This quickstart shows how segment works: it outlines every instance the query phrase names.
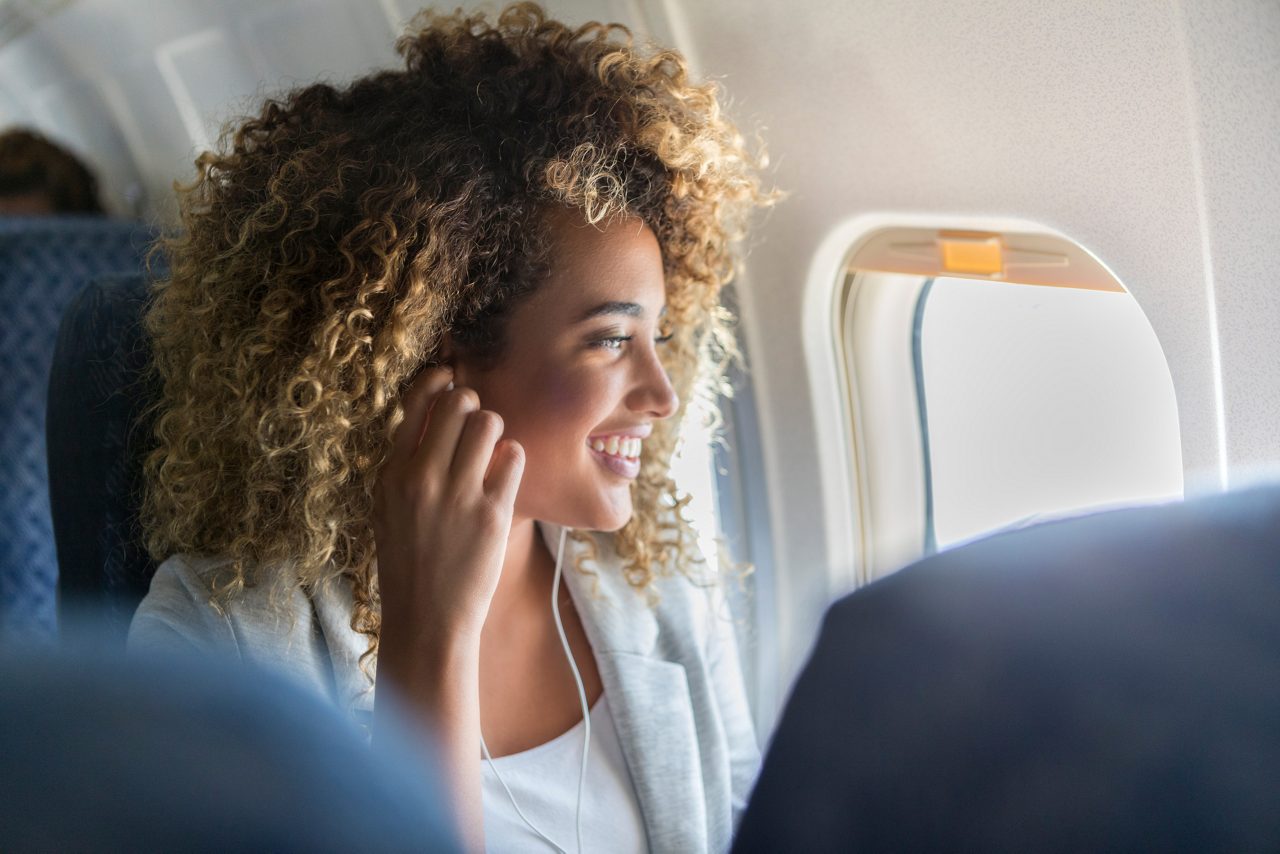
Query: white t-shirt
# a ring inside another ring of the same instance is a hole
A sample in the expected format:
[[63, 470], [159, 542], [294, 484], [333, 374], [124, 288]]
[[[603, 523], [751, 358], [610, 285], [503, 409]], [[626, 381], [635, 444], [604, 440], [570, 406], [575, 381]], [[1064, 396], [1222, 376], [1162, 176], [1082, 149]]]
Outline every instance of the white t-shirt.
[[[583, 852], [641, 852], [647, 851], [647, 840], [637, 797], [622, 753], [606, 697], [602, 694], [590, 711], [591, 743], [582, 800]], [[552, 740], [522, 752], [494, 759], [494, 764], [526, 817], [543, 833], [570, 854], [577, 852], [575, 813], [582, 756], [584, 724], [580, 721], [576, 726]], [[539, 852], [553, 850], [522, 821], [488, 763], [481, 759], [486, 851], [501, 854], [509, 852]]]

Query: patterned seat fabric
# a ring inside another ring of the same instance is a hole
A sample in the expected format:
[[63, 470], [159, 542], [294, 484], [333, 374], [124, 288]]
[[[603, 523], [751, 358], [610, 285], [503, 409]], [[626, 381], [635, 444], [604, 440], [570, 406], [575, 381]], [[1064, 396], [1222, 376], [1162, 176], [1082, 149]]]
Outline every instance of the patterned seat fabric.
[[[55, 594], [57, 567], [49, 504], [45, 432], [49, 373], [60, 320], [66, 307], [86, 283], [109, 273], [138, 275], [154, 234], [137, 224], [99, 218], [51, 217], [0, 219], [0, 297], [6, 310], [0, 333], [0, 439], [0, 525], [0, 629], [27, 637], [51, 637], [56, 631]], [[85, 433], [97, 433], [94, 413], [81, 412], [78, 419]]]
[[100, 629], [122, 640], [137, 604], [146, 593], [155, 565], [142, 546], [137, 514], [141, 498], [143, 458], [151, 446], [150, 424], [143, 420], [146, 407], [155, 397], [144, 373], [150, 356], [141, 323], [148, 292], [145, 278], [135, 275], [98, 280], [83, 289], [66, 309], [51, 370], [48, 418], [50, 493], [60, 572], [57, 585], [64, 609], [90, 610]]

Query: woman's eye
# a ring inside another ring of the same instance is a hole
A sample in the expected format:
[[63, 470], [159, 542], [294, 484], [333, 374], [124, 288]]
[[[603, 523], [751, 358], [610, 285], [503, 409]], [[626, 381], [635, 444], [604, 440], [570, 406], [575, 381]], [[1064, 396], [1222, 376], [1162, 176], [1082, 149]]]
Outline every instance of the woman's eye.
[[[622, 349], [624, 343], [633, 340], [634, 336], [628, 335], [621, 335], [617, 336], [610, 336], [594, 340], [589, 345], [594, 348], [618, 351]], [[671, 340], [673, 333], [669, 333], [654, 338], [655, 344], [664, 344]]]
[[632, 340], [632, 336], [611, 336], [593, 341], [591, 346], [602, 349], [613, 350], [620, 350], [623, 343]]

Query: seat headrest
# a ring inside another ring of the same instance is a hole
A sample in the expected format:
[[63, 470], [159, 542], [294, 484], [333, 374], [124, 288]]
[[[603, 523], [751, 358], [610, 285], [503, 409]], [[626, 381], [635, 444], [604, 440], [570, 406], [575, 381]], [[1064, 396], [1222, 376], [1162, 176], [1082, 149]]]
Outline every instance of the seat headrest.
[[101, 279], [82, 290], [67, 308], [58, 337], [50, 379], [47, 427], [51, 504], [60, 571], [58, 586], [62, 610], [86, 606], [100, 612], [100, 616], [122, 640], [138, 603], [145, 594], [156, 566], [142, 546], [138, 515], [141, 497], [143, 460], [150, 447], [150, 428], [140, 419], [156, 392], [144, 383], [149, 351], [141, 321], [149, 290], [142, 275]]
[[55, 595], [57, 564], [50, 515], [46, 461], [46, 406], [50, 366], [62, 312], [86, 283], [105, 275], [139, 274], [155, 232], [139, 223], [99, 217], [0, 218], [0, 304], [4, 311], [4, 323], [0, 325], [0, 420], [6, 427], [0, 434], [0, 589], [0, 629], [17, 638], [39, 639], [51, 637], [56, 630]]

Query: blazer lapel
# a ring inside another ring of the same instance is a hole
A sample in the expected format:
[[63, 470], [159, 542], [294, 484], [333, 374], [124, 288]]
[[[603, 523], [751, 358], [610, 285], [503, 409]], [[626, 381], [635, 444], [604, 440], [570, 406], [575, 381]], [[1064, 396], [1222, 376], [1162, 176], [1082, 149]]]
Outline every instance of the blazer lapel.
[[368, 645], [368, 639], [351, 628], [351, 615], [354, 610], [354, 599], [349, 583], [344, 579], [334, 579], [317, 589], [312, 596], [318, 627], [328, 648], [332, 669], [334, 695], [341, 708], [345, 708], [360, 725], [369, 727], [374, 706], [374, 689], [360, 667], [360, 659]]
[[[663, 659], [657, 652], [658, 626], [653, 610], [630, 587], [621, 573], [620, 562], [607, 538], [592, 535], [597, 549], [595, 557], [584, 560], [584, 567], [598, 574], [594, 577], [577, 572], [575, 565], [584, 546], [567, 537], [561, 579], [570, 591], [596, 659], [617, 732], [646, 827], [649, 849], [656, 852], [702, 852], [707, 850], [707, 822], [698, 743], [687, 677], [683, 665]], [[559, 546], [560, 526], [538, 522], [553, 558]]]
[[614, 718], [614, 722], [644, 819], [651, 852], [703, 852], [707, 850], [705, 800], [702, 786], [697, 740], [685, 670], [677, 663], [623, 653], [595, 653]]

